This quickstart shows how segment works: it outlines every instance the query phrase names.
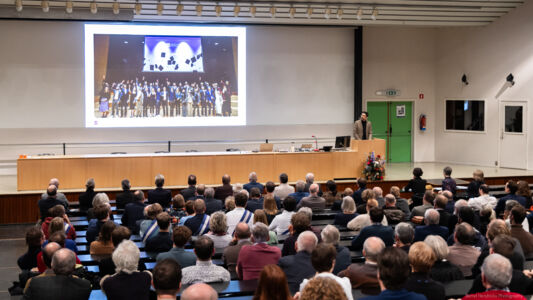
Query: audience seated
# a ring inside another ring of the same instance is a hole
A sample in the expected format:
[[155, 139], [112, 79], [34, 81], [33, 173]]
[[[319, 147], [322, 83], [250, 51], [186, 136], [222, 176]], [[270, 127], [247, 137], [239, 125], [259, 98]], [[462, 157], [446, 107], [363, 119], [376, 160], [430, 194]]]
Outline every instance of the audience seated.
[[432, 235], [440, 235], [443, 239], [447, 239], [449, 234], [448, 232], [448, 228], [443, 226], [439, 225], [440, 216], [438, 211], [434, 209], [429, 209], [425, 211], [424, 221], [426, 225], [422, 226], [417, 226], [415, 230], [415, 236], [414, 241], [416, 242], [420, 241], [424, 241], [427, 236]]
[[186, 288], [181, 295], [180, 299], [183, 300], [217, 300], [218, 296], [217, 292], [210, 286], [204, 283], [196, 283]]
[[390, 194], [391, 194], [395, 197], [396, 201], [396, 207], [400, 209], [404, 214], [406, 219], [409, 217], [410, 213], [409, 205], [407, 200], [401, 197], [400, 192], [400, 188], [397, 186], [392, 186], [390, 190]]
[[163, 175], [162, 174], [158, 174], [155, 178], [155, 182], [156, 188], [152, 190], [148, 191], [148, 202], [149, 204], [158, 203], [164, 208], [168, 208], [170, 206], [171, 198], [172, 198], [170, 190], [163, 189], [164, 181], [165, 180]]
[[173, 248], [167, 252], [159, 253], [156, 258], [157, 262], [167, 259], [172, 259], [179, 263], [179, 265], [183, 268], [195, 265], [196, 261], [196, 257], [195, 254], [189, 251], [185, 251], [184, 247], [191, 240], [192, 233], [188, 227], [184, 226], [178, 226], [173, 229], [172, 235], [173, 239]]
[[508, 286], [511, 281], [513, 274], [513, 270], [511, 264], [508, 259], [499, 254], [490, 254], [485, 260], [481, 268], [482, 271], [481, 276], [483, 285], [486, 291], [470, 295], [463, 297], [464, 300], [481, 299], [525, 299], [525, 297], [517, 293], [509, 292], [508, 290]]
[[[112, 233], [112, 240], [115, 251], [121, 242], [125, 240], [129, 240], [131, 235], [131, 231], [127, 227], [123, 226], [116, 226]], [[106, 275], [111, 275], [115, 273], [116, 266], [113, 261], [112, 256], [100, 259], [98, 263], [99, 269], [99, 276], [102, 277]], [[137, 268], [140, 272], [146, 270], [146, 266], [143, 262], [139, 260], [138, 263]]]
[[[310, 193], [310, 188], [313, 183], [314, 185], [314, 181], [315, 175], [312, 173], [307, 173], [305, 177], [305, 185], [304, 192], [306, 192]], [[320, 187], [320, 184], [316, 183], [318, 186], [318, 190], [317, 195], [321, 198], [323, 194]]]
[[[472, 245], [479, 250], [483, 249], [487, 246], [487, 242], [485, 237], [475, 228], [480, 226], [476, 224], [475, 219], [476, 215], [472, 208], [468, 206], [463, 206], [458, 209], [457, 218], [457, 224], [468, 223], [473, 228], [474, 236], [472, 241]], [[454, 244], [455, 242], [453, 234], [450, 234], [447, 241], [450, 246]]]
[[275, 216], [269, 226], [269, 230], [274, 230], [278, 236], [285, 236], [289, 234], [289, 228], [294, 211], [296, 208], [296, 201], [293, 197], [289, 195], [283, 201], [283, 210], [280, 214]]
[[185, 201], [182, 195], [180, 194], [176, 194], [172, 199], [171, 206], [167, 211], [172, 218], [173, 218], [172, 223], [174, 224], [178, 222], [182, 217], [186, 216], [185, 207]]
[[36, 299], [40, 300], [55, 299], [76, 300], [85, 299], [89, 299], [91, 291], [91, 285], [89, 281], [72, 276], [76, 263], [75, 253], [67, 249], [58, 249], [53, 255], [51, 265], [53, 272], [53, 276], [40, 276], [32, 278], [27, 282], [27, 286], [24, 295], [24, 299]]
[[[336, 252], [334, 246], [330, 244], [321, 243], [314, 249], [311, 255], [311, 262], [313, 266], [316, 271], [315, 277], [324, 277], [332, 279], [340, 285], [344, 291], [347, 299], [353, 300], [352, 291], [352, 287], [349, 278], [342, 278], [332, 274], [335, 262]], [[301, 294], [310, 280], [305, 278], [300, 285], [300, 292]]]
[[[42, 247], [42, 251], [38, 253], [37, 259], [39, 276], [54, 275], [53, 270], [51, 264], [52, 258], [54, 253], [60, 249], [64, 246], [55, 242], [51, 242], [46, 245]], [[38, 266], [42, 263], [42, 267]], [[27, 281], [26, 287], [27, 289], [28, 283]]]
[[301, 300], [344, 300], [348, 299], [344, 290], [342, 286], [334, 279], [326, 277], [321, 276], [317, 276], [308, 281], [305, 287], [302, 291], [300, 296], [294, 298]]
[[[89, 221], [86, 233], [86, 239], [89, 244], [93, 242], [97, 237], [100, 231], [100, 230], [104, 223], [110, 220], [110, 216], [111, 210], [109, 204], [103, 204], [105, 205], [96, 206], [94, 209], [94, 215], [96, 218]], [[95, 198], [100, 197], [98, 196], [104, 193], [100, 193], [95, 196]]]
[[309, 192], [305, 192], [305, 182], [304, 182], [300, 180], [296, 182], [295, 187], [295, 192], [288, 195], [295, 199], [297, 204], [304, 198], [309, 196]]
[[199, 184], [196, 186], [196, 190], [194, 200], [201, 199], [205, 201], [205, 194], [206, 186], [203, 184]]
[[274, 191], [274, 195], [278, 197], [283, 201], [288, 195], [295, 192], [295, 191], [294, 187], [293, 187], [288, 184], [288, 175], [285, 173], [281, 173], [279, 177], [280, 182], [279, 186], [276, 187]]
[[489, 195], [489, 189], [488, 185], [484, 184], [482, 184], [479, 188], [479, 195], [478, 197], [470, 198], [468, 201], [468, 205], [477, 211], [481, 211], [484, 207], [489, 206], [493, 209], [495, 209], [498, 201], [495, 197]]
[[79, 202], [79, 209], [81, 212], [85, 212], [90, 208], [92, 208], [92, 203], [93, 199], [96, 194], [95, 190], [94, 192], [95, 187], [95, 183], [94, 178], [89, 178], [86, 183], [86, 191], [80, 194], [78, 198]]
[[268, 228], [265, 224], [258, 222], [252, 227], [252, 240], [255, 244], [242, 247], [239, 253], [236, 270], [239, 278], [243, 280], [258, 279], [262, 267], [269, 264], [277, 264], [281, 256], [281, 252], [278, 247], [266, 245], [269, 239], [269, 233]]
[[410, 223], [404, 222], [400, 222], [402, 223], [397, 224], [394, 230], [394, 247], [397, 247], [403, 249], [407, 254], [409, 251], [410, 247], [414, 240], [415, 232], [414, 228], [413, 227]]
[[112, 233], [116, 226], [116, 224], [112, 221], [108, 220], [108, 221], [104, 223], [100, 230], [97, 240], [91, 242], [90, 247], [90, 255], [108, 255], [112, 253], [114, 249], [114, 246], [112, 242]]
[[169, 214], [165, 212], [157, 214], [156, 219], [157, 225], [159, 229], [158, 233], [148, 238], [145, 243], [145, 251], [153, 254], [165, 252], [169, 251], [172, 247], [173, 243], [171, 237], [170, 227], [170, 223], [171, 219]]
[[104, 293], [108, 299], [149, 299], [149, 293], [152, 277], [150, 272], [145, 270], [146, 271], [139, 272], [137, 268], [138, 266], [140, 256], [140, 252], [136, 245], [131, 240], [123, 240], [112, 254], [112, 259], [116, 267], [116, 273], [112, 275], [107, 275], [102, 278], [100, 284]]
[[378, 186], [376, 186], [372, 188], [373, 194], [374, 192], [374, 197], [372, 197], [378, 201], [378, 207], [383, 208], [385, 205], [385, 200], [383, 197], [383, 190]]
[[526, 203], [525, 208], [529, 210], [530, 208], [533, 204], [533, 200], [531, 191], [528, 182], [523, 180], [521, 180], [517, 182], [518, 189], [516, 193], [516, 194], [525, 198], [526, 199]]
[[326, 201], [326, 207], [330, 208], [333, 210], [339, 210], [341, 209], [342, 199], [341, 193], [338, 192], [336, 183], [332, 180], [328, 180], [326, 183], [327, 191], [322, 195], [323, 197]]
[[350, 279], [351, 284], [353, 289], [360, 289], [363, 294], [372, 295], [376, 295], [380, 293], [380, 287], [377, 276], [378, 272], [377, 265], [377, 259], [379, 254], [385, 249], [385, 245], [381, 239], [377, 237], [369, 237], [364, 243], [362, 253], [365, 259], [365, 262], [361, 264], [352, 264], [346, 269], [340, 272], [338, 276], [341, 277], [346, 277]]
[[280, 198], [274, 194], [274, 193], [276, 186], [273, 181], [267, 181], [265, 185], [265, 189], [266, 193], [262, 199], [261, 197], [261, 201], [264, 203], [264, 199], [268, 197], [272, 197], [275, 201], [277, 208], [280, 209], [281, 207], [281, 202], [282, 202]]
[[57, 197], [57, 187], [54, 185], [50, 185], [47, 190], [46, 195], [46, 197], [42, 197], [38, 202], [38, 206], [40, 211], [41, 221], [43, 221], [48, 217], [50, 217], [49, 213], [49, 209], [57, 205], [63, 205], [66, 210], [68, 206], [66, 205], [64, 201], [59, 200]]
[[249, 183], [243, 185], [243, 188], [249, 192], [250, 194], [253, 187], [258, 188], [261, 194], [264, 190], [264, 186], [261, 183], [257, 182], [258, 178], [256, 172], [251, 172], [249, 175]]
[[[65, 235], [62, 231], [56, 231], [50, 235], [49, 239], [43, 243], [42, 247], [45, 248], [48, 243], [55, 243], [60, 244], [61, 248], [65, 248], [77, 253], [77, 248], [75, 244], [72, 240], [66, 240]], [[37, 263], [38, 273], [42, 273], [46, 270], [47, 266], [44, 261], [43, 252], [37, 253]], [[82, 263], [77, 256], [75, 257], [77, 265]], [[69, 243], [69, 247], [66, 246], [67, 241]]]
[[250, 192], [250, 197], [248, 201], [247, 202], [246, 209], [254, 213], [255, 213], [255, 210], [264, 208], [263, 207], [263, 203], [261, 197], [261, 192], [258, 187], [254, 187], [250, 189], [249, 194]]
[[203, 283], [222, 282], [230, 281], [230, 275], [228, 271], [222, 267], [212, 264], [211, 258], [215, 251], [213, 242], [209, 237], [201, 236], [196, 241], [194, 247], [194, 252], [197, 258], [196, 265], [187, 267], [182, 269], [182, 284], [191, 284], [203, 282]]
[[181, 195], [183, 196], [185, 201], [191, 200], [195, 200], [196, 194], [196, 189], [197, 179], [195, 175], [192, 174], [188, 176], [188, 187], [180, 191]]
[[21, 256], [17, 259], [17, 264], [21, 270], [30, 270], [37, 267], [37, 256], [40, 251], [41, 253], [41, 246], [44, 241], [44, 236], [42, 230], [37, 226], [33, 226], [28, 229], [25, 235], [26, 244], [28, 248], [26, 252]]
[[457, 225], [454, 235], [454, 245], [449, 247], [450, 252], [448, 258], [451, 263], [459, 267], [465, 277], [473, 275], [471, 269], [475, 264], [480, 254], [479, 250], [473, 246], [473, 242], [475, 237], [475, 230], [469, 223], [464, 222]]
[[[259, 222], [268, 226], [268, 220], [266, 214], [263, 209], [259, 209], [255, 211], [253, 219], [253, 223], [254, 225]], [[269, 245], [276, 245], [278, 244], [278, 240], [277, 235], [274, 231], [269, 231], [269, 239], [267, 243]]]
[[425, 295], [428, 300], [445, 300], [445, 290], [442, 284], [430, 278], [430, 270], [437, 259], [435, 254], [431, 247], [423, 242], [416, 242], [410, 248], [408, 256], [411, 269], [411, 274], [405, 284], [405, 288], [409, 291]]
[[[506, 223], [509, 228], [511, 228], [511, 219], [510, 221], [511, 213], [512, 209], [517, 206], [522, 206], [515, 200], [507, 200], [505, 204], [505, 209], [503, 215], [503, 219]], [[528, 218], [524, 218], [524, 220], [521, 224], [524, 230], [524, 231], [529, 232], [530, 230], [529, 222]]]
[[157, 225], [157, 221], [156, 219], [157, 215], [163, 212], [162, 206], [158, 203], [154, 203], [145, 207], [145, 214], [147, 218], [140, 223], [140, 228], [139, 233], [144, 243], [150, 238], [154, 236], [159, 232], [159, 228]]
[[163, 259], [157, 263], [153, 270], [153, 274], [152, 285], [154, 288], [157, 296], [157, 300], [170, 299], [176, 299], [176, 295], [179, 291], [181, 287], [181, 280], [182, 276], [181, 267], [179, 263], [172, 259]]
[[289, 228], [290, 235], [286, 238], [283, 244], [282, 251], [282, 256], [297, 254], [294, 246], [299, 234], [303, 232], [308, 230], [312, 231], [311, 226], [311, 221], [307, 213], [299, 212], [292, 215], [290, 223]]
[[[348, 229], [355, 231], [356, 235], [360, 233], [362, 229], [373, 224], [371, 220], [368, 212], [373, 208], [377, 208], [378, 204], [376, 200], [374, 199], [369, 199], [366, 203], [366, 209], [367, 213], [358, 215], [358, 216], [351, 220], [347, 225]], [[388, 224], [387, 219], [383, 217], [381, 224], [387, 226]]]
[[511, 231], [511, 236], [515, 238], [519, 241], [524, 253], [527, 257], [529, 254], [533, 253], [533, 235], [527, 231], [524, 230], [522, 223], [526, 217], [526, 212], [525, 208], [520, 205], [516, 205], [511, 211], [509, 216], [511, 225], [510, 233]]
[[179, 227], [180, 226], [184, 226], [185, 222], [189, 219], [195, 216], [194, 206], [194, 202], [193, 200], [189, 200], [185, 202], [185, 213], [186, 215], [180, 218], [178, 222]]
[[396, 198], [391, 194], [387, 194], [385, 197], [385, 204], [383, 207], [384, 214], [386, 218], [389, 225], [395, 225], [405, 220], [406, 216], [401, 209], [399, 209], [396, 205]]
[[230, 185], [231, 179], [231, 178], [228, 174], [224, 174], [222, 177], [222, 186], [220, 186], [215, 189], [215, 193], [214, 198], [218, 200], [224, 201], [228, 196], [233, 196], [233, 188], [231, 184]]
[[[449, 232], [449, 224], [451, 216], [451, 214], [447, 211], [446, 207], [447, 207], [449, 201], [447, 197], [443, 194], [440, 194], [435, 197], [434, 204], [434, 208], [439, 214], [439, 221], [438, 225], [446, 227]], [[449, 194], [449, 191], [445, 192]]]
[[271, 224], [274, 218], [280, 213], [278, 209], [278, 207], [276, 201], [272, 195], [266, 195], [263, 199], [263, 210], [265, 213], [267, 218], [268, 224]]
[[295, 247], [297, 254], [285, 256], [279, 260], [278, 264], [286, 275], [290, 292], [293, 294], [299, 291], [300, 283], [305, 279], [313, 277], [316, 272], [311, 263], [311, 254], [317, 245], [318, 241], [316, 235], [310, 231], [303, 231], [298, 237]]
[[432, 208], [434, 207], [434, 203], [435, 197], [432, 191], [427, 191], [423, 194], [422, 205], [416, 206], [413, 209], [410, 214], [409, 219], [410, 220], [414, 223], [418, 224], [422, 224], [423, 218], [427, 210]]
[[428, 245], [433, 251], [435, 253], [436, 259], [430, 271], [430, 276], [433, 280], [445, 283], [457, 280], [461, 280], [465, 278], [464, 277], [463, 272], [455, 265], [448, 261], [448, 257], [450, 252], [448, 246], [445, 241], [441, 236], [435, 235], [430, 235], [425, 238], [424, 243]]
[[[368, 200], [373, 199], [375, 200], [375, 194], [372, 189], [366, 189], [362, 191], [361, 195], [362, 203], [358, 204], [357, 207], [357, 213], [360, 214], [364, 214], [368, 212], [367, 208]], [[379, 207], [379, 201], [378, 203], [376, 199], [377, 205], [376, 207]]]
[[[413, 192], [412, 201], [412, 206], [415, 207], [419, 206], [423, 206], [423, 198], [425, 197], [426, 187], [427, 181], [421, 178], [423, 174], [422, 169], [417, 167], [412, 170], [413, 177], [403, 189], [406, 192]], [[414, 215], [423, 216], [424, 210], [423, 212], [423, 207]], [[427, 203], [428, 202], [433, 202], [428, 199]], [[412, 218], [413, 214], [411, 217]]]
[[236, 271], [236, 267], [238, 259], [239, 253], [242, 247], [246, 245], [252, 245], [251, 240], [250, 242], [251, 234], [250, 228], [247, 223], [240, 222], [236, 227], [233, 239], [228, 247], [224, 250], [222, 258], [223, 258], [224, 264], [227, 267], [232, 279], [238, 279]]
[[236, 208], [230, 211], [231, 212], [226, 213], [228, 229], [228, 234], [233, 235], [234, 231], [235, 231], [235, 227], [238, 223], [242, 222], [246, 223], [251, 227], [253, 223], [253, 213], [245, 209], [248, 200], [248, 196], [242, 192], [240, 192], [234, 195]]
[[279, 300], [292, 300], [291, 294], [287, 283], [287, 278], [281, 268], [275, 265], [270, 264], [264, 267], [261, 272], [256, 290], [252, 299], [255, 300], [262, 300], [266, 299]]
[[367, 181], [364, 177], [360, 177], [357, 181], [358, 188], [354, 193], [353, 191], [352, 197], [357, 205], [365, 204], [364, 203], [362, 197], [362, 192], [367, 189], [366, 188]]
[[227, 247], [232, 240], [232, 236], [227, 233], [227, 224], [226, 215], [221, 211], [213, 213], [210, 217], [209, 226], [210, 232], [204, 235], [213, 240], [215, 249], [222, 249]]
[[215, 212], [219, 211], [223, 211], [223, 201], [216, 199], [215, 198], [215, 191], [213, 188], [209, 187], [210, 188], [206, 188], [205, 192], [204, 192], [206, 208], [206, 213], [210, 215]]
[[304, 207], [309, 207], [314, 210], [320, 210], [325, 209], [326, 205], [325, 206], [326, 202], [325, 199], [319, 196], [318, 193], [319, 189], [319, 185], [317, 184], [311, 184], [309, 191], [310, 195], [307, 197], [302, 198], [300, 202], [298, 203], [297, 208]]
[[[50, 188], [51, 185], [55, 186], [56, 193], [55, 196], [56, 199], [62, 202], [62, 204], [68, 212], [69, 205], [66, 197], [63, 193], [59, 192], [59, 180], [56, 178], [51, 178], [49, 182], [48, 187]], [[48, 193], [48, 189], [47, 191], [42, 193], [40, 199], [43, 200], [48, 198], [49, 197]]]
[[479, 189], [482, 184], [484, 184], [484, 172], [478, 169], [473, 172], [473, 178], [474, 180], [470, 182], [467, 188], [467, 197], [468, 199], [478, 197], [479, 195]]
[[[123, 192], [116, 194], [115, 201], [116, 199], [116, 205], [117, 209], [123, 209], [125, 208], [127, 204], [132, 203], [136, 201], [134, 194], [131, 190], [131, 185], [129, 179], [125, 179], [121, 181], [122, 191]], [[144, 194], [143, 197], [144, 199]]]
[[371, 223], [373, 224], [362, 229], [359, 235], [355, 237], [352, 241], [352, 249], [357, 251], [358, 250], [362, 250], [364, 241], [369, 237], [374, 236], [381, 238], [387, 247], [392, 246], [394, 242], [394, 233], [393, 229], [389, 226], [385, 226], [381, 223], [384, 218], [383, 211], [382, 209], [375, 207], [369, 211]]
[[350, 265], [351, 261], [351, 257], [350, 250], [346, 247], [339, 245], [340, 239], [340, 232], [335, 226], [331, 225], [327, 225], [321, 232], [321, 238], [322, 242], [334, 245], [336, 250], [337, 254], [335, 261], [335, 266], [332, 274], [337, 274], [341, 271], [345, 269]]
[[58, 204], [53, 207], [49, 209], [49, 217], [47, 217], [41, 225], [42, 230], [45, 236], [45, 239], [48, 239], [49, 235], [49, 226], [53, 218], [60, 218], [64, 221], [63, 228], [65, 234], [67, 239], [76, 240], [76, 232], [74, 227], [71, 223], [70, 220], [66, 214], [64, 206]]
[[512, 180], [510, 180], [506, 183], [505, 188], [505, 192], [508, 194], [505, 196], [500, 198], [497, 203], [495, 210], [498, 217], [504, 212], [506, 202], [509, 200], [514, 200], [518, 202], [523, 206], [525, 207], [526, 205], [527, 200], [525, 197], [515, 194], [518, 190], [518, 186], [516, 182]]
[[[52, 236], [57, 233], [60, 234], [61, 244], [65, 247], [77, 253], [78, 249], [75, 241], [70, 239], [66, 239], [66, 236], [64, 232], [64, 223], [63, 218], [57, 217], [50, 222], [50, 226], [48, 228], [48, 232], [49, 236], [47, 241], [46, 239], [42, 246], [44, 246], [47, 244], [49, 240], [53, 240]], [[56, 239], [60, 236], [56, 235]]]
[[144, 211], [146, 206], [144, 203], [144, 193], [140, 190], [136, 190], [132, 195], [132, 201], [124, 205], [124, 212], [121, 220], [123, 225], [128, 227], [133, 233], [138, 234], [140, 229], [140, 223], [144, 218]]
[[194, 236], [199, 236], [209, 232], [209, 228], [210, 216], [206, 214], [206, 208], [204, 200], [200, 199], [196, 199], [194, 203], [195, 216], [185, 221], [184, 225], [190, 229]]
[[356, 209], [354, 199], [349, 196], [347, 196], [343, 198], [341, 208], [342, 212], [337, 213], [337, 215], [335, 215], [335, 219], [333, 224], [339, 226], [346, 227], [349, 221], [350, 221], [359, 215], [356, 213]]

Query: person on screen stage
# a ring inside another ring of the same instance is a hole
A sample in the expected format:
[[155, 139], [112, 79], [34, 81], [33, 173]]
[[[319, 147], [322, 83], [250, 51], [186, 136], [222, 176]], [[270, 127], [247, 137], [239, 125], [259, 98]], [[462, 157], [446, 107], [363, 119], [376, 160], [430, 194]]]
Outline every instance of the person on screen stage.
[[160, 115], [161, 101], [161, 89], [160, 87], [156, 85], [156, 89], [155, 104], [155, 116], [159, 116]]
[[193, 96], [193, 116], [200, 116], [200, 91], [198, 86], [195, 86]]
[[143, 90], [141, 85], [139, 83], [136, 88], [137, 91], [135, 99], [135, 111], [134, 116], [137, 117], [142, 117], [143, 115], [143, 105], [144, 95]]
[[206, 116], [208, 115], [208, 111], [206, 93], [205, 87], [202, 83], [201, 85], [201, 89], [199, 91], [198, 95], [200, 100], [201, 110], [201, 116]]
[[229, 85], [229, 81], [226, 81], [225, 84], [223, 83], [222, 93], [223, 99], [223, 106], [222, 108], [224, 117], [225, 116], [231, 116], [231, 91]]
[[222, 109], [223, 101], [222, 97], [221, 90], [217, 83], [213, 83], [213, 93], [215, 100], [215, 111], [217, 116], [222, 116]]
[[121, 95], [119, 105], [119, 111], [120, 117], [127, 117], [127, 109], [130, 95], [130, 93], [129, 89], [126, 84], [122, 84], [121, 89]]
[[176, 116], [181, 116], [182, 112], [182, 110], [181, 109], [184, 98], [184, 90], [181, 82], [180, 82], [177, 89], [176, 90]]
[[154, 117], [155, 115], [156, 100], [157, 96], [156, 86], [155, 85], [151, 85], [150, 89], [149, 102], [149, 115], [150, 117]]
[[103, 89], [100, 93], [99, 108], [99, 110], [102, 114], [102, 118], [106, 118], [109, 112], [109, 99], [111, 98], [111, 94], [109, 88], [109, 87], [106, 83]]
[[121, 89], [120, 84], [115, 84], [117, 85], [114, 85], [113, 93], [112, 110], [112, 117], [118, 116], [119, 107], [119, 103], [121, 98], [121, 93], [122, 93]]
[[360, 119], [355, 122], [353, 128], [353, 135], [354, 139], [359, 140], [371, 140], [372, 138], [372, 126], [370, 121], [368, 121], [368, 112], [363, 111], [361, 115]]
[[149, 89], [146, 83], [146, 81], [144, 85], [142, 88], [143, 99], [142, 108], [142, 117], [147, 117], [148, 110], [149, 94]]
[[172, 117], [174, 116], [174, 112], [176, 109], [176, 93], [177, 87], [175, 81], [169, 88], [168, 96], [169, 102], [169, 112], [168, 116]]
[[135, 112], [137, 93], [137, 85], [136, 81], [135, 83], [132, 82], [129, 86], [130, 92], [131, 90], [129, 101], [130, 118], [132, 118], [135, 116]]
[[169, 115], [169, 106], [168, 108], [169, 93], [167, 87], [168, 86], [163, 86], [161, 93], [161, 104], [163, 112], [163, 116], [166, 117], [170, 116]]
[[205, 89], [205, 95], [207, 107], [207, 115], [210, 116], [214, 116], [214, 102], [212, 101], [211, 94], [211, 87], [210, 87], [208, 82], [206, 82], [204, 83]]

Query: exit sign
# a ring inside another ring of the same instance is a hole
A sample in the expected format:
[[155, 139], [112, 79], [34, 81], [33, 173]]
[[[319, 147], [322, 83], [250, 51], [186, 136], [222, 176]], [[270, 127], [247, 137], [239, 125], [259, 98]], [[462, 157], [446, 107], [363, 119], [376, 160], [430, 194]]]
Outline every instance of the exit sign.
[[383, 90], [377, 90], [376, 93], [377, 96], [381, 96], [392, 97], [399, 96], [400, 94], [400, 90], [392, 89], [387, 89]]

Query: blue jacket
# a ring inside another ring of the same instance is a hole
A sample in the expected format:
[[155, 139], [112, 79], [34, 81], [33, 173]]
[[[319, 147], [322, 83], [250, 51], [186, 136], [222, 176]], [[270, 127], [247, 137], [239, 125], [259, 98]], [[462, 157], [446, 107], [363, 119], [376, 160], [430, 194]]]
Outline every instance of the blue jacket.
[[375, 296], [370, 296], [362, 298], [360, 299], [363, 300], [404, 300], [402, 299], [409, 300], [427, 300], [427, 299], [424, 295], [412, 292], [408, 292], [407, 290], [403, 289], [399, 290], [386, 290], [382, 291], [379, 295]]
[[287, 195], [293, 197], [296, 201], [297, 205], [304, 197], [308, 197], [309, 195], [309, 193], [305, 192], [297, 192]]
[[424, 241], [427, 236], [430, 235], [437, 235], [441, 236], [444, 240], [448, 240], [449, 231], [447, 227], [442, 226], [436, 225], [432, 225], [420, 226], [416, 227], [415, 231], [414, 242], [420, 241]]
[[256, 182], [250, 182], [246, 184], [242, 187], [250, 193], [251, 189], [255, 187], [259, 189], [262, 194], [265, 186], [260, 183]]
[[499, 199], [495, 209], [497, 216], [504, 212], [505, 208], [505, 204], [507, 200], [515, 200], [519, 202], [523, 207], [526, 207], [526, 199], [525, 197], [514, 194], [509, 194]]
[[393, 246], [394, 242], [394, 231], [391, 226], [386, 226], [379, 224], [373, 224], [362, 229], [359, 235], [355, 237], [352, 241], [352, 250], [358, 251], [363, 249], [363, 245], [366, 239], [373, 236], [381, 238], [387, 247]]

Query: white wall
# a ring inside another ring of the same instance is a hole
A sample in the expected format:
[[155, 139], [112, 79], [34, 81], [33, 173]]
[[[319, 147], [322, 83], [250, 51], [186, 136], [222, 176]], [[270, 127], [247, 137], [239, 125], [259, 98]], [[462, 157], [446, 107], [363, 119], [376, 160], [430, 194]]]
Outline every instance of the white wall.
[[[533, 30], [533, 2], [527, 3], [488, 26], [477, 28], [464, 28], [442, 29], [438, 31], [437, 45], [436, 80], [436, 117], [436, 160], [494, 166], [494, 162], [499, 160], [498, 150], [499, 140], [499, 100], [528, 100], [528, 117], [529, 146], [528, 169], [533, 169], [533, 106], [531, 101], [533, 97], [533, 39], [531, 34]], [[485, 100], [486, 110], [485, 123], [486, 133], [453, 133], [445, 132], [445, 102], [446, 98], [469, 99], [478, 99]], [[506, 90], [497, 98], [497, 94], [505, 83], [505, 78], [510, 72], [514, 75], [516, 83], [513, 87]], [[460, 80], [463, 73], [468, 74], [469, 86], [463, 86]]]
[[[195, 128], [84, 129], [83, 80], [83, 28], [80, 22], [0, 21], [0, 101], [2, 105], [0, 112], [0, 135], [2, 139], [0, 146], [0, 159], [14, 159], [20, 153], [32, 154], [45, 152], [62, 153], [61, 148], [44, 146], [32, 147], [8, 146], [4, 144], [33, 143], [151, 141], [181, 140], [190, 141], [246, 140], [308, 138], [313, 135], [323, 138], [333, 138], [337, 135], [350, 135], [353, 118], [353, 50], [353, 29], [343, 28], [291, 27], [278, 27], [256, 26], [248, 27], [247, 38], [247, 127]], [[73, 149], [68, 153], [109, 152], [125, 147], [105, 146], [84, 146]], [[166, 145], [145, 147], [140, 144], [126, 147], [131, 152], [144, 152], [166, 149]], [[223, 150], [225, 145], [186, 146], [174, 147], [175, 151], [194, 148], [205, 150]]]

